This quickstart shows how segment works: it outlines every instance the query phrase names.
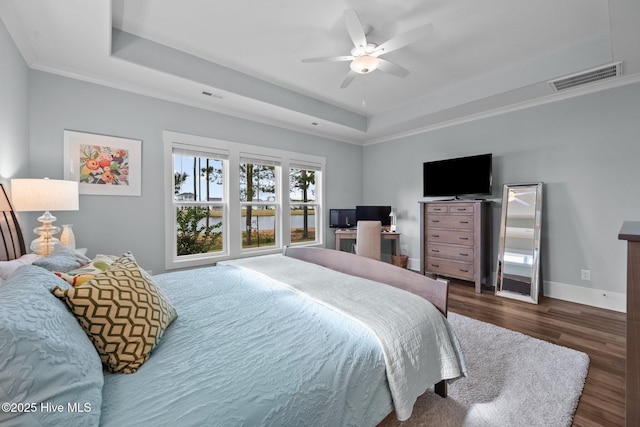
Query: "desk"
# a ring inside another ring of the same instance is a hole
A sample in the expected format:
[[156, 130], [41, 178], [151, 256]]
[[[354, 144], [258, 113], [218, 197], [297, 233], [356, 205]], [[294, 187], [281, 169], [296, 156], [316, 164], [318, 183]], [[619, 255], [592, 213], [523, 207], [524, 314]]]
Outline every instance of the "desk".
[[[341, 241], [344, 239], [356, 239], [357, 233], [357, 229], [339, 229], [335, 231], [336, 243], [336, 250], [341, 250]], [[400, 233], [397, 232], [381, 231], [381, 238], [384, 239], [394, 240], [394, 246], [393, 255], [400, 255], [400, 248], [399, 241]]]

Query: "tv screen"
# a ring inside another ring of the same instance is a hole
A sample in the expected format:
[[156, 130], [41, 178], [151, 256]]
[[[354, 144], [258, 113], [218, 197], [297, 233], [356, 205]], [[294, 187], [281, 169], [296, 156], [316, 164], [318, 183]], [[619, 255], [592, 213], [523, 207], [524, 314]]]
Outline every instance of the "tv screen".
[[330, 209], [330, 224], [329, 224], [331, 228], [350, 228], [356, 225], [356, 209]]
[[391, 212], [391, 206], [356, 206], [356, 221], [365, 220], [371, 220], [375, 221], [380, 220], [383, 226], [389, 226], [391, 223], [391, 218], [388, 216]]
[[423, 163], [423, 197], [459, 196], [468, 195], [490, 195], [492, 191], [492, 154], [487, 154], [427, 162]]

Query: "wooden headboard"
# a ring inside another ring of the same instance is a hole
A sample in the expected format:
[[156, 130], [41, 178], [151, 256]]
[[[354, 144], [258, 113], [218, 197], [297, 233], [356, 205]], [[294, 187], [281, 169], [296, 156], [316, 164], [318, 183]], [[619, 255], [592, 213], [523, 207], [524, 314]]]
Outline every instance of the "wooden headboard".
[[26, 253], [25, 245], [22, 233], [16, 216], [11, 204], [4, 186], [0, 183], [0, 261], [7, 261], [19, 258]]

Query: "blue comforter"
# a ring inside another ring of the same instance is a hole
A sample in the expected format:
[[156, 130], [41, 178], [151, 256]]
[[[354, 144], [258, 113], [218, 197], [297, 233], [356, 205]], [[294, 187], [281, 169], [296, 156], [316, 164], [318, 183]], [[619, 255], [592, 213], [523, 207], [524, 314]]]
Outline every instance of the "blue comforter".
[[149, 360], [134, 375], [105, 375], [101, 425], [106, 426], [299, 426], [375, 425], [393, 410], [393, 405], [386, 378], [384, 357], [376, 339], [366, 328], [326, 307], [266, 279], [231, 266], [220, 266], [180, 272], [169, 273], [153, 277], [178, 310], [178, 317], [168, 329]]

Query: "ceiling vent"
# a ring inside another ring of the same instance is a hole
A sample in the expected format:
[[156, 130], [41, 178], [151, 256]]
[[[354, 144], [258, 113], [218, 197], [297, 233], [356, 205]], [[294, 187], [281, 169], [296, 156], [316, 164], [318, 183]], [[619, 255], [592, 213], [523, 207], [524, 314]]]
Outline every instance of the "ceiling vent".
[[615, 62], [617, 63], [610, 64], [563, 77], [549, 82], [553, 90], [556, 92], [588, 84], [596, 83], [597, 82], [608, 79], [621, 76], [621, 68], [622, 62]]

